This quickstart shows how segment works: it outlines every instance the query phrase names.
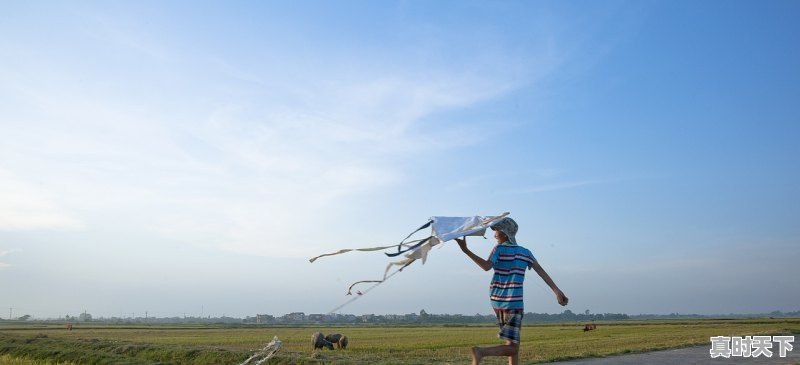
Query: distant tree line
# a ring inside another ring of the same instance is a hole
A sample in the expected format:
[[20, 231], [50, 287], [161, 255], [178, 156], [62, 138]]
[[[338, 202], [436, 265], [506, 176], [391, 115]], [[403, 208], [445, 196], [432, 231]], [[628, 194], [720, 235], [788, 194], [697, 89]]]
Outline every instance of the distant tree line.
[[[245, 318], [243, 323], [262, 324], [328, 323], [335, 324], [356, 324], [360, 323], [383, 324], [462, 324], [485, 323], [496, 323], [496, 316], [492, 314], [477, 314], [473, 315], [453, 314], [429, 314], [423, 309], [419, 313], [379, 315], [371, 314], [360, 315], [344, 314], [307, 314], [300, 312], [290, 313], [280, 317], [269, 315], [260, 315]], [[569, 310], [559, 314], [535, 313], [529, 312], [524, 315], [523, 320], [530, 323], [607, 320], [622, 320], [629, 319], [629, 315], [616, 313], [594, 314], [585, 313], [581, 314], [576, 314]]]
[[[203, 317], [191, 316], [175, 317], [95, 317], [85, 312], [77, 316], [67, 315], [57, 319], [47, 319], [43, 321], [53, 321], [77, 323], [84, 322], [95, 322], [125, 324], [239, 324], [245, 325], [266, 324], [407, 324], [473, 324], [496, 323], [495, 314], [477, 314], [473, 315], [453, 314], [430, 314], [423, 309], [419, 313], [378, 315], [374, 314], [355, 315], [351, 314], [306, 314], [302, 312], [294, 312], [279, 316], [261, 314], [240, 318], [224, 316], [218, 317], [207, 316]], [[707, 315], [670, 313], [672, 314], [645, 314], [631, 315], [620, 313], [590, 313], [589, 309], [581, 313], [575, 313], [570, 310], [566, 310], [561, 313], [555, 314], [526, 312], [522, 320], [527, 323], [580, 322], [629, 320], [668, 319], [750, 318], [772, 317], [777, 318], [800, 317], [800, 310], [792, 312], [773, 311], [769, 313], [755, 314], [721, 314]], [[27, 321], [34, 318], [29, 315], [25, 315], [13, 320], [18, 321]]]

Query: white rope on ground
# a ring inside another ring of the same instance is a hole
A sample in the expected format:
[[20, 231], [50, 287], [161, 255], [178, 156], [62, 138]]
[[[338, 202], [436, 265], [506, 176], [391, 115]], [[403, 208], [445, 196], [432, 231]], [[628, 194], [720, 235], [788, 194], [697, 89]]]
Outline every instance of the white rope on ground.
[[247, 359], [239, 365], [247, 365], [253, 360], [259, 357], [263, 356], [264, 357], [253, 364], [257, 365], [261, 365], [272, 357], [281, 347], [282, 343], [277, 336], [273, 336], [275, 337], [260, 350]]

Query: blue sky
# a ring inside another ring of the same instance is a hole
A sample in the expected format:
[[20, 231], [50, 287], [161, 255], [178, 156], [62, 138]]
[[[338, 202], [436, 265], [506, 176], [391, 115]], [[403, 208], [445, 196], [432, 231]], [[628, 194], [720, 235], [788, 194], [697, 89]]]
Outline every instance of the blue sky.
[[[357, 253], [308, 263], [308, 257], [342, 248], [392, 244], [433, 215], [490, 215], [509, 210], [520, 225], [519, 237], [569, 297], [572, 311], [644, 313], [746, 313], [799, 310], [800, 208], [799, 127], [800, 52], [797, 2], [352, 2], [152, 2], [3, 2], [0, 15], [0, 306], [46, 318], [88, 311], [96, 316], [209, 314], [243, 316], [259, 313], [324, 313], [342, 303], [349, 282], [379, 277], [387, 260], [380, 254]], [[449, 242], [433, 252], [424, 266], [416, 264], [344, 309], [344, 313], [488, 313], [487, 275]], [[538, 312], [563, 311], [534, 273], [526, 283], [526, 310]], [[479, 255], [488, 255], [492, 240], [469, 239]]]

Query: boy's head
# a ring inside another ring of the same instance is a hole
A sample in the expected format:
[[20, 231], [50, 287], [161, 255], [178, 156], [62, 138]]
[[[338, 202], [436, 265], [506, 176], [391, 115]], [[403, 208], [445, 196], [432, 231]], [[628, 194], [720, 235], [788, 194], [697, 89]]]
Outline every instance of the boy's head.
[[507, 217], [502, 219], [493, 225], [491, 229], [495, 231], [495, 237], [498, 241], [499, 244], [505, 241], [508, 241], [513, 244], [517, 244], [515, 237], [518, 230], [518, 224], [512, 219]]

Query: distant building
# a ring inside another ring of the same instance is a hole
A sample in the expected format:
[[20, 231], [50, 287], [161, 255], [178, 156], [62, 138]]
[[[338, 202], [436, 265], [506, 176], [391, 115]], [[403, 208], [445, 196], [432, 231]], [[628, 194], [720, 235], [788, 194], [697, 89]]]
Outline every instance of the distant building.
[[326, 320], [326, 315], [322, 314], [309, 314], [307, 317], [308, 322], [309, 321], [316, 322], [322, 322]]
[[257, 314], [255, 323], [269, 323], [274, 321], [275, 317], [271, 315], [265, 314]]
[[283, 319], [287, 321], [291, 321], [300, 322], [305, 321], [306, 317], [305, 313], [303, 312], [293, 312], [283, 316]]

